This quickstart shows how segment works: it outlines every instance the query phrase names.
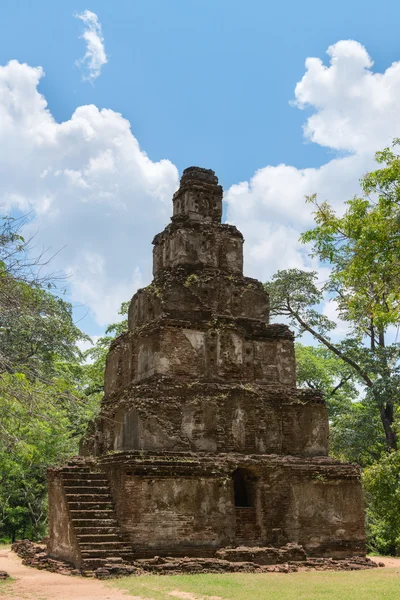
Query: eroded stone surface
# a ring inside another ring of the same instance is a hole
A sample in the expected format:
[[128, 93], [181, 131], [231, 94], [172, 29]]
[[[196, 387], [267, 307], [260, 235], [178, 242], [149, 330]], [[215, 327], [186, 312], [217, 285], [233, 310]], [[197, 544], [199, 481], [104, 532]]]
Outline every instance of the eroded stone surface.
[[[155, 554], [161, 557], [160, 573], [181, 568], [164, 557], [186, 557], [194, 571], [218, 563], [260, 565], [246, 568], [266, 568], [268, 560], [289, 561], [287, 548], [301, 548], [310, 557], [349, 558], [365, 554], [364, 511], [358, 468], [328, 458], [328, 419], [325, 403], [319, 391], [296, 390], [294, 338], [287, 326], [269, 323], [269, 298], [261, 283], [243, 275], [243, 237], [236, 227], [222, 223], [222, 189], [213, 171], [191, 167], [183, 172], [180, 189], [174, 194], [172, 222], [153, 240], [153, 282], [133, 296], [128, 313], [129, 331], [114, 341], [109, 352], [105, 375], [105, 392], [100, 415], [81, 444], [81, 458], [49, 473], [50, 533], [49, 552], [53, 558], [62, 558], [88, 570], [100, 569], [103, 576], [134, 559], [150, 560]], [[225, 561], [214, 557], [220, 549], [244, 560]]]
[[[23, 559], [22, 564], [35, 568], [65, 575], [91, 575], [99, 579], [110, 579], [130, 575], [142, 575], [148, 573], [153, 573], [161, 575], [190, 573], [259, 572], [270, 572], [291, 573], [300, 570], [306, 571], [315, 570], [323, 571], [342, 570], [360, 570], [386, 566], [381, 562], [375, 562], [365, 556], [355, 556], [347, 560], [339, 560], [307, 557], [302, 547], [295, 544], [290, 544], [281, 548], [252, 548], [242, 547], [221, 549], [214, 558], [166, 557], [157, 556], [147, 559], [138, 559], [128, 564], [120, 558], [109, 558], [91, 572], [75, 569], [67, 562], [51, 559], [46, 551], [46, 546], [40, 543], [35, 544], [28, 540], [16, 541], [12, 546], [12, 550]], [[6, 579], [10, 576], [4, 571], [0, 571], [0, 579]]]

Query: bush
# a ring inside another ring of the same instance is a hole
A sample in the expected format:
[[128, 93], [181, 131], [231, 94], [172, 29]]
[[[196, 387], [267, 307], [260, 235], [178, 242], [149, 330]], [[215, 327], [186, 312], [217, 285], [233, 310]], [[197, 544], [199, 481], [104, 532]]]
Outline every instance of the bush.
[[400, 555], [400, 451], [393, 451], [385, 455], [377, 462], [364, 470], [363, 479], [367, 503], [367, 530], [368, 542], [370, 550], [385, 554]]

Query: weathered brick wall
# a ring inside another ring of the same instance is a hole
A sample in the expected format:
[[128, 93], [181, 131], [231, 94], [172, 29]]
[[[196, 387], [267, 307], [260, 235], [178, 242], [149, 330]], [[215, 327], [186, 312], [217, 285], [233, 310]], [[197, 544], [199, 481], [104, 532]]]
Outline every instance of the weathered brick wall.
[[[119, 523], [129, 536], [136, 554], [141, 556], [162, 555], [210, 555], [219, 547], [244, 544], [264, 546], [296, 542], [302, 545], [310, 555], [340, 557], [365, 553], [365, 537], [363, 513], [363, 500], [356, 467], [343, 465], [329, 459], [305, 459], [227, 455], [214, 456], [206, 454], [200, 459], [194, 454], [184, 456], [156, 454], [145, 458], [138, 453], [106, 458], [101, 462], [110, 477]], [[252, 479], [251, 507], [235, 507], [232, 475], [237, 467], [248, 471]]]
[[157, 275], [164, 269], [180, 266], [203, 267], [218, 269], [234, 274], [241, 274], [243, 270], [243, 236], [234, 226], [193, 222], [189, 224], [185, 223], [181, 224], [173, 223], [154, 238], [153, 263], [153, 275]]
[[285, 406], [282, 411], [283, 416], [282, 421], [282, 442], [281, 453], [291, 455], [322, 456], [328, 454], [329, 431], [328, 416], [327, 409], [324, 403], [311, 403], [303, 404], [301, 402], [289, 404]]
[[217, 549], [232, 544], [235, 538], [234, 512], [231, 499], [231, 490], [226, 478], [203, 474], [200, 478], [190, 474], [190, 469], [177, 469], [172, 467], [161, 474], [136, 475], [129, 468], [112, 465], [106, 469], [111, 483], [118, 521], [124, 533], [129, 535], [134, 553], [138, 556], [171, 555], [212, 556]]
[[136, 332], [124, 334], [113, 344], [107, 359], [105, 382], [105, 392], [107, 396], [126, 389], [130, 384], [148, 379], [156, 375], [189, 380], [227, 381], [258, 382], [270, 385], [295, 386], [295, 363], [293, 339], [283, 336], [275, 336], [276, 328], [271, 325], [265, 325], [255, 333], [247, 333], [243, 322], [230, 325], [207, 324], [208, 326], [195, 328], [170, 321], [153, 326], [149, 325]]
[[320, 396], [311, 392], [301, 392], [293, 388], [278, 389], [255, 385], [191, 384], [178, 384], [167, 381], [134, 386], [128, 390], [125, 398], [116, 405], [112, 399], [103, 406], [101, 435], [103, 443], [99, 453], [118, 450], [141, 450], [237, 452], [265, 454], [326, 455], [328, 451], [328, 436], [327, 411]]
[[298, 477], [292, 482], [290, 490], [290, 500], [288, 510], [285, 516], [285, 532], [287, 538], [302, 545], [310, 556], [344, 558], [352, 554], [365, 554], [364, 501], [361, 487], [356, 479], [347, 480], [316, 474], [311, 474], [306, 478]]
[[213, 269], [174, 268], [165, 270], [160, 276], [156, 277], [150, 285], [140, 290], [134, 295], [130, 304], [128, 322], [131, 331], [159, 318], [180, 320], [205, 324], [217, 315], [227, 318], [241, 318], [254, 319], [268, 323], [269, 313], [269, 298], [261, 283], [256, 280], [246, 277], [241, 274], [232, 275], [226, 272]]

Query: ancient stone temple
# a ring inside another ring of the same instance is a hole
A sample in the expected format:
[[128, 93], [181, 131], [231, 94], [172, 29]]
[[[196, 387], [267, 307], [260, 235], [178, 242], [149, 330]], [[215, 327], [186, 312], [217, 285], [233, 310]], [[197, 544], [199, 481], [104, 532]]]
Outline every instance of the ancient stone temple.
[[328, 418], [324, 399], [317, 391], [295, 389], [294, 336], [286, 325], [269, 324], [269, 299], [261, 283], [243, 275], [243, 236], [234, 225], [222, 224], [222, 189], [213, 171], [192, 167], [184, 171], [179, 189], [173, 197], [173, 221], [153, 239], [153, 282], [133, 296], [129, 311], [129, 330], [113, 342], [106, 365], [105, 392], [100, 415], [81, 447], [81, 457], [62, 468], [49, 472], [50, 554], [89, 569], [111, 556], [126, 558], [161, 556], [213, 556], [219, 549], [229, 547], [280, 547], [290, 542], [301, 544], [309, 556], [347, 557], [364, 554], [364, 517], [363, 500], [357, 467], [328, 458]]

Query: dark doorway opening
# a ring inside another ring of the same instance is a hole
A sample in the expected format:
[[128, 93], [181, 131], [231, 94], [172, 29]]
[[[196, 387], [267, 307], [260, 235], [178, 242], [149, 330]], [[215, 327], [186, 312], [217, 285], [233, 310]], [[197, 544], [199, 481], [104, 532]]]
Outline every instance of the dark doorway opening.
[[251, 490], [249, 484], [249, 477], [247, 471], [244, 469], [238, 468], [233, 472], [232, 476], [234, 491], [234, 499], [235, 507], [252, 507], [252, 497]]

